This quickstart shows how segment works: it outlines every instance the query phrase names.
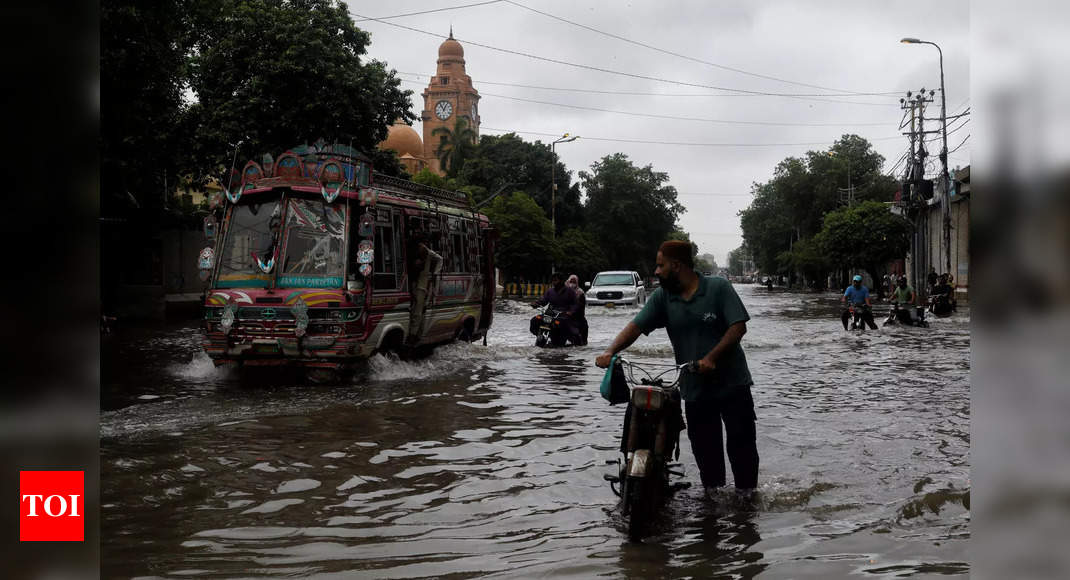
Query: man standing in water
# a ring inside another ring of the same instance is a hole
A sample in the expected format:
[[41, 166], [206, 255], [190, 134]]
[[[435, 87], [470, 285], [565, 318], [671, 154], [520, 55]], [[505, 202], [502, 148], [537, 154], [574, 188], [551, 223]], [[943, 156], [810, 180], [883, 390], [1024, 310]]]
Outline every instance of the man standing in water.
[[755, 412], [750, 388], [753, 383], [740, 341], [745, 332], [749, 315], [731, 283], [724, 278], [699, 276], [694, 269], [691, 243], [682, 241], [667, 241], [662, 244], [657, 255], [655, 272], [661, 286], [652, 293], [643, 309], [617, 336], [610, 347], [595, 360], [598, 367], [607, 368], [614, 355], [630, 346], [641, 335], [665, 326], [678, 364], [698, 360], [698, 373], [684, 373], [680, 380], [681, 395], [685, 403], [686, 424], [688, 434], [707, 496], [726, 484], [722, 424], [727, 435], [727, 452], [737, 491], [742, 498], [752, 501], [757, 482], [759, 458], [756, 446]]

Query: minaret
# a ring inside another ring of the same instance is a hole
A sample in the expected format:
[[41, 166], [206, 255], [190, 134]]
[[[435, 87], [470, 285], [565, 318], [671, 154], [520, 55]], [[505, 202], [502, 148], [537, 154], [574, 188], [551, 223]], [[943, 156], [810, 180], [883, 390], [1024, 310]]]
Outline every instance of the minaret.
[[437, 152], [442, 136], [431, 134], [436, 128], [445, 126], [452, 130], [455, 126], [458, 118], [466, 119], [470, 128], [478, 134], [480, 121], [478, 113], [478, 105], [479, 95], [466, 72], [463, 46], [454, 38], [451, 25], [449, 38], [439, 46], [436, 74], [422, 93], [424, 100], [424, 108], [422, 112], [424, 157], [428, 159], [430, 167], [437, 173], [444, 174], [439, 165]]

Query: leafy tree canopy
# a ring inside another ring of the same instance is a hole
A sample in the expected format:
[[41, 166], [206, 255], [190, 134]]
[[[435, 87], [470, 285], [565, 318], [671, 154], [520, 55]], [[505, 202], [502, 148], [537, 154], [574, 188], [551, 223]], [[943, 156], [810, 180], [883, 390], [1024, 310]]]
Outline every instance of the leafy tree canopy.
[[190, 45], [188, 9], [191, 2], [182, 0], [161, 0], [157, 2], [139, 2], [135, 0], [112, 0], [101, 4], [100, 102], [101, 160], [101, 212], [105, 217], [140, 210], [152, 213], [162, 210], [166, 185], [172, 188], [177, 182], [177, 176], [185, 171], [183, 153], [188, 143], [182, 94], [185, 81], [186, 55]]
[[388, 127], [398, 118], [413, 120], [408, 97], [412, 92], [400, 89], [400, 80], [381, 61], [361, 61], [369, 42], [369, 34], [357, 28], [343, 3], [337, 0], [195, 0], [189, 84], [197, 100], [192, 111], [197, 119], [195, 153], [203, 171], [229, 164], [234, 142], [245, 140], [238, 157], [248, 158], [261, 153], [277, 154], [295, 145], [322, 140], [350, 144], [358, 150], [370, 151], [387, 136]]
[[583, 281], [590, 281], [599, 272], [610, 268], [609, 262], [596, 236], [590, 232], [574, 227], [558, 237], [558, 253], [561, 259], [557, 265], [557, 270], [566, 274], [576, 274]]
[[880, 267], [893, 259], [903, 256], [909, 248], [912, 226], [904, 217], [891, 213], [883, 202], [867, 201], [829, 213], [825, 218], [824, 227], [816, 239], [823, 253], [833, 264], [844, 269], [858, 267], [864, 268], [875, 279], [880, 279]]
[[529, 280], [542, 280], [548, 277], [552, 264], [557, 256], [551, 224], [537, 203], [524, 193], [520, 191], [498, 197], [482, 210], [500, 231], [501, 237], [497, 247], [496, 260], [499, 267], [511, 276], [519, 277]]
[[605, 157], [591, 166], [591, 172], [581, 171], [579, 175], [587, 192], [586, 209], [588, 229], [601, 241], [612, 268], [633, 269], [648, 277], [653, 273], [657, 249], [676, 229], [677, 218], [685, 209], [677, 200], [676, 188], [664, 184], [669, 180], [666, 173], [654, 171], [651, 165], [636, 167], [622, 152]]
[[752, 188], [753, 200], [750, 206], [740, 212], [744, 240], [753, 253], [757, 267], [768, 273], [789, 270], [794, 262], [786, 257], [798, 241], [812, 238], [821, 230], [825, 215], [841, 207], [849, 184], [853, 188], [855, 201], [890, 201], [896, 189], [895, 179], [880, 173], [885, 159], [873, 150], [871, 143], [856, 135], [845, 135], [827, 151], [809, 151], [804, 158], [790, 157], [779, 162], [770, 181], [754, 184]]
[[[556, 220], [559, 233], [583, 224], [583, 211], [579, 186], [571, 183], [571, 176], [565, 165], [554, 158], [549, 146], [538, 141], [526, 142], [514, 133], [502, 135], [485, 135], [480, 138], [478, 147], [465, 156], [463, 165], [456, 171], [459, 183], [483, 187], [487, 197], [509, 183], [511, 190], [523, 191], [541, 207], [547, 217], [551, 217], [551, 178], [556, 179], [558, 186], [556, 198]], [[557, 163], [554, 176], [551, 170], [551, 163]], [[476, 197], [474, 201], [483, 201], [483, 197]]]

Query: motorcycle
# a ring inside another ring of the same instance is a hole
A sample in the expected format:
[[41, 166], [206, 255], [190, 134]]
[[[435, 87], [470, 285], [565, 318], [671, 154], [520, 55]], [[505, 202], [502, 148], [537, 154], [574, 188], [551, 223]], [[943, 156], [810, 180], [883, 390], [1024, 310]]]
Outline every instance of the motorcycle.
[[566, 345], [568, 340], [571, 326], [565, 311], [558, 310], [548, 305], [543, 312], [534, 316], [530, 322], [529, 331], [536, 336], [535, 346], [540, 347], [561, 347]]
[[865, 331], [866, 329], [865, 317], [869, 310], [868, 306], [857, 306], [853, 303], [848, 305], [848, 316], [851, 321], [850, 328], [852, 330], [860, 330]]
[[929, 327], [928, 322], [924, 320], [924, 309], [921, 307], [915, 307], [915, 311], [917, 319], [916, 321], [912, 319], [909, 311], [910, 305], [901, 305], [897, 302], [892, 302], [891, 309], [888, 317], [883, 324], [885, 326], [896, 324], [900, 324], [908, 326]]
[[[669, 461], [674, 457], [679, 460], [679, 435], [684, 426], [678, 383], [683, 372], [697, 372], [697, 364], [693, 362], [677, 365], [637, 364], [618, 357], [616, 363], [622, 365], [630, 391], [619, 458], [606, 463], [619, 465], [617, 474], [605, 474], [604, 478], [621, 501], [623, 515], [626, 519], [629, 538], [636, 542], [645, 536], [653, 523], [665, 498], [674, 491], [690, 487], [690, 483], [682, 482], [670, 484], [669, 475], [683, 476], [682, 471], [673, 470], [680, 465]], [[676, 371], [676, 378], [668, 383], [664, 376]]]
[[950, 316], [954, 309], [954, 305], [950, 297], [950, 295], [945, 293], [946, 294], [936, 294], [931, 296], [929, 301], [928, 310], [934, 315], [941, 318]]

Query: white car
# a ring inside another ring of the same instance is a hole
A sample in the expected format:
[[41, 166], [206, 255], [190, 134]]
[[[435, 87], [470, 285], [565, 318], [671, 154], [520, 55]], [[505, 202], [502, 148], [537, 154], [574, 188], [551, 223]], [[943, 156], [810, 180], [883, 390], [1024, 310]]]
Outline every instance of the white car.
[[645, 303], [647, 295], [644, 285], [638, 273], [634, 271], [605, 271], [597, 274], [592, 282], [587, 283], [586, 300], [587, 305], [601, 305], [612, 306], [620, 304], [641, 305]]

